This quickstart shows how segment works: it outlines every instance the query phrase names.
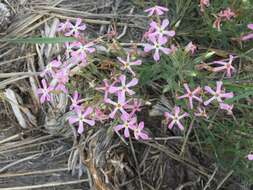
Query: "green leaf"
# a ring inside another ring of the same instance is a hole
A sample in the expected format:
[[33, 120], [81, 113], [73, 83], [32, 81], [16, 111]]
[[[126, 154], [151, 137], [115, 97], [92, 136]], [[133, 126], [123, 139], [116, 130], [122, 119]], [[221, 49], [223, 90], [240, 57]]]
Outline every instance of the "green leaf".
[[32, 38], [24, 38], [8, 39], [0, 39], [0, 42], [6, 42], [20, 44], [21, 42], [21, 44], [25, 43], [30, 44], [53, 44], [57, 43], [74, 42], [78, 40], [72, 37], [34, 37]]

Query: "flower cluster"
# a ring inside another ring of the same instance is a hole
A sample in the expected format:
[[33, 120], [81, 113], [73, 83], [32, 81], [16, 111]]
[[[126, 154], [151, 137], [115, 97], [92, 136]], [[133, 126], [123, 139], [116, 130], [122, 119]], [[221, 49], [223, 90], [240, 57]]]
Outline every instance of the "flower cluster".
[[[43, 77], [42, 81], [42, 88], [37, 89], [37, 92], [40, 97], [40, 103], [50, 102], [52, 99], [53, 92], [69, 94], [67, 86], [66, 86], [70, 79], [71, 69], [76, 66], [79, 67], [86, 66], [88, 63], [87, 58], [91, 53], [95, 52], [94, 43], [92, 42], [87, 43], [77, 42], [71, 43], [65, 43], [66, 51], [65, 50], [66, 61], [62, 61], [60, 57], [48, 63], [44, 70], [42, 71], [40, 76]], [[84, 129], [83, 125], [85, 123], [91, 126], [95, 125], [94, 119], [92, 119], [91, 115], [93, 111], [92, 107], [85, 107], [81, 105], [82, 101], [77, 91], [75, 91], [73, 95], [70, 99], [72, 103], [70, 108], [75, 114], [69, 118], [69, 123], [72, 124], [78, 123], [78, 133], [82, 133]], [[69, 19], [65, 22], [59, 24], [58, 29], [59, 32], [63, 32], [65, 36], [80, 37], [80, 33], [86, 29], [86, 25], [82, 23], [80, 18], [77, 18], [76, 23], [72, 24]]]
[[156, 7], [149, 8], [144, 11], [149, 13], [148, 15], [149, 17], [156, 16], [156, 21], [151, 20], [153, 21], [150, 22], [148, 31], [144, 34], [144, 37], [149, 43], [144, 44], [144, 51], [147, 52], [154, 51], [153, 57], [155, 61], [159, 61], [160, 59], [160, 53], [162, 52], [167, 55], [171, 53], [171, 49], [166, 47], [166, 43], [167, 43], [169, 39], [176, 35], [174, 30], [169, 30], [167, 29], [170, 23], [168, 19], [166, 19], [162, 20], [158, 17], [164, 14], [164, 12], [167, 12], [168, 10], [167, 8], [159, 6], [154, 6]]
[[232, 19], [232, 18], [236, 16], [236, 15], [230, 8], [226, 8], [228, 9], [222, 10], [216, 15], [216, 19], [213, 24], [213, 27], [217, 29], [219, 31], [221, 31], [221, 22], [224, 21], [228, 21]]
[[[111, 110], [107, 118], [108, 118], [121, 122], [113, 128], [115, 132], [122, 130], [124, 130], [124, 134], [125, 138], [129, 138], [131, 130], [133, 132], [134, 136], [137, 140], [141, 139], [145, 140], [149, 138], [148, 137], [147, 133], [143, 130], [144, 126], [144, 122], [143, 121], [138, 124], [137, 119], [137, 112], [141, 111], [141, 101], [132, 96], [136, 93], [132, 88], [138, 84], [138, 79], [134, 77], [137, 76], [131, 67], [132, 66], [141, 65], [141, 60], [132, 61], [130, 53], [127, 53], [127, 57], [125, 61], [122, 57], [118, 57], [119, 64], [123, 65], [120, 69], [126, 73], [124, 73], [112, 80], [112, 82], [108, 79], [103, 79], [104, 85], [95, 89], [103, 92], [104, 97], [103, 99], [106, 106], [108, 108]], [[130, 80], [127, 79], [130, 78], [126, 75], [129, 71], [132, 76]]]
[[[147, 134], [144, 130], [144, 122], [142, 121], [138, 124], [137, 117], [137, 112], [141, 111], [141, 101], [133, 97], [135, 93], [132, 88], [138, 84], [138, 80], [134, 71], [134, 67], [142, 64], [141, 60], [132, 60], [131, 54], [127, 53], [126, 59], [119, 57], [117, 58], [120, 66], [121, 74], [120, 74], [110, 79], [103, 79], [104, 86], [95, 89], [103, 92], [104, 96], [103, 101], [101, 104], [104, 109], [100, 109], [101, 106], [94, 108], [94, 106], [88, 106], [83, 104], [84, 101], [76, 90], [70, 98], [71, 103], [70, 110], [72, 114], [68, 119], [70, 124], [78, 127], [78, 133], [83, 134], [85, 125], [94, 126], [96, 121], [103, 122], [107, 120], [113, 120], [120, 124], [115, 125], [113, 129], [117, 132], [124, 128], [124, 135], [127, 139], [130, 135], [130, 131], [132, 131], [134, 136], [137, 140], [141, 139], [145, 140], [149, 138]], [[58, 27], [58, 32], [63, 32], [65, 36], [71, 36], [76, 37], [79, 41], [71, 43], [65, 43], [65, 49], [66, 47], [65, 55], [67, 59], [64, 63], [60, 58], [51, 61], [41, 73], [42, 81], [42, 88], [38, 89], [37, 93], [39, 94], [41, 103], [50, 102], [52, 99], [52, 95], [54, 91], [67, 94], [69, 93], [66, 84], [69, 82], [70, 76], [74, 70], [88, 65], [89, 61], [88, 57], [95, 52], [94, 42], [89, 42], [85, 43], [85, 40], [81, 40], [80, 33], [86, 29], [86, 25], [81, 23], [81, 19], [79, 17], [73, 25], [68, 19], [65, 23], [60, 23]], [[50, 80], [50, 86], [46, 83]], [[68, 62], [72, 62], [69, 65]]]

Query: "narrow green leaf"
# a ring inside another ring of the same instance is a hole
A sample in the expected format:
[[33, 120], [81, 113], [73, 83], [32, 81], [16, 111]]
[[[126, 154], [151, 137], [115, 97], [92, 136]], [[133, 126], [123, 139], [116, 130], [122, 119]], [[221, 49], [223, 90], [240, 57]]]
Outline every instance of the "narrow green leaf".
[[32, 38], [25, 38], [9, 39], [0, 39], [0, 42], [6, 42], [20, 44], [21, 42], [21, 44], [25, 43], [30, 44], [53, 44], [58, 43], [73, 42], [78, 40], [72, 37], [34, 37]]

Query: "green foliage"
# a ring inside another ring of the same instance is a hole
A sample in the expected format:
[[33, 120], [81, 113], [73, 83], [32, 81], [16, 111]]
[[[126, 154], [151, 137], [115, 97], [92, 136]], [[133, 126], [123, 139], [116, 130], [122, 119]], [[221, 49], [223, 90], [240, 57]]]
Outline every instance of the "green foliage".
[[[244, 0], [240, 1], [234, 0], [210, 0], [211, 5], [202, 14], [199, 10], [199, 1], [183, 0], [172, 1], [168, 0], [164, 0], [160, 3], [169, 8], [168, 16], [171, 22], [172, 27], [176, 30], [176, 36], [171, 42], [178, 45], [181, 48], [173, 55], [163, 56], [159, 63], [148, 61], [140, 68], [140, 82], [144, 87], [153, 88], [159, 94], [163, 94], [170, 100], [189, 112], [187, 105], [187, 101], [176, 100], [175, 95], [184, 93], [183, 83], [186, 82], [193, 88], [199, 85], [202, 87], [208, 85], [215, 89], [215, 81], [222, 80], [226, 91], [234, 92], [235, 97], [225, 101], [225, 103], [229, 103], [234, 105], [234, 116], [229, 116], [223, 111], [218, 109], [218, 105], [213, 105], [212, 108], [208, 108], [209, 119], [197, 119], [197, 125], [201, 126], [196, 129], [196, 134], [190, 139], [193, 141], [199, 141], [204, 152], [212, 156], [216, 161], [218, 166], [226, 170], [233, 170], [235, 175], [238, 176], [247, 183], [253, 183], [253, 162], [246, 159], [247, 154], [253, 151], [253, 94], [253, 41], [245, 42], [240, 42], [240, 37], [250, 32], [246, 24], [253, 23], [253, 0]], [[212, 73], [206, 69], [198, 70], [195, 68], [200, 64], [227, 58], [230, 53], [239, 57], [233, 63], [237, 70], [237, 72], [233, 78], [229, 79], [217, 73]], [[215, 20], [215, 15], [228, 7], [235, 11], [236, 17], [228, 21], [222, 22], [221, 32], [212, 27]], [[198, 46], [198, 50], [196, 54], [192, 56], [184, 52], [184, 46], [191, 41]]]
[[6, 42], [18, 44], [50, 44], [60, 43], [71, 42], [78, 41], [75, 38], [71, 37], [33, 37], [31, 38], [20, 38], [4, 39], [0, 39], [0, 42]]

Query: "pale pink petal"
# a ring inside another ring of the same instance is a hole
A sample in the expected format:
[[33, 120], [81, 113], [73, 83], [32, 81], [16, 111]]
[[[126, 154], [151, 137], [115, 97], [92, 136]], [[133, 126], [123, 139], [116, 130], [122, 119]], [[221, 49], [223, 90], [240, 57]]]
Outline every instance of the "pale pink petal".
[[158, 61], [160, 58], [159, 51], [160, 50], [156, 49], [154, 54], [153, 57], [155, 61]]
[[247, 27], [252, 30], [253, 30], [253, 24], [248, 24]]
[[134, 78], [125, 86], [130, 87], [134, 86], [138, 84], [138, 79], [136, 78]]
[[113, 128], [115, 131], [118, 131], [124, 128], [124, 125], [118, 125]]
[[164, 19], [162, 22], [161, 28], [164, 29], [169, 25], [169, 20], [168, 19]]
[[247, 157], [248, 160], [253, 160], [253, 154], [248, 154]]
[[155, 47], [149, 44], [145, 44], [144, 47], [144, 51], [147, 52], [151, 51], [151, 50], [155, 49]]
[[214, 96], [215, 93], [216, 92], [212, 90], [209, 86], [205, 86], [205, 88], [204, 89], [211, 94], [213, 94]]
[[206, 101], [204, 103], [205, 106], [209, 105], [212, 101], [216, 99], [216, 97], [214, 95], [213, 97]]
[[153, 21], [150, 23], [150, 27], [156, 29], [158, 28], [158, 26], [156, 22]]
[[83, 126], [83, 122], [79, 121], [78, 132], [80, 134], [82, 134], [84, 130]]
[[91, 126], [94, 126], [95, 125], [95, 121], [94, 120], [84, 119], [83, 121]]
[[180, 121], [177, 121], [176, 123], [179, 128], [179, 129], [183, 131], [184, 130], [184, 126], [182, 125]]
[[175, 117], [168, 112], [165, 112], [164, 115], [168, 120], [169, 118], [172, 119]]
[[174, 119], [173, 122], [172, 120], [168, 126], [169, 129], [172, 129], [175, 123]]
[[127, 128], [126, 127], [124, 131], [124, 135], [127, 139], [128, 138], [130, 134], [129, 133], [129, 129]]
[[166, 54], [170, 54], [171, 52], [172, 51], [168, 48], [160, 47], [162, 48], [160, 48], [162, 52]]

